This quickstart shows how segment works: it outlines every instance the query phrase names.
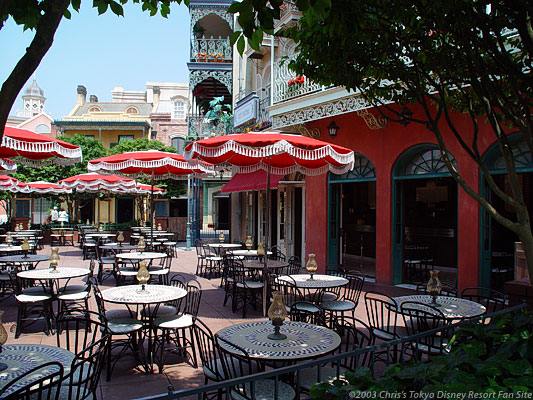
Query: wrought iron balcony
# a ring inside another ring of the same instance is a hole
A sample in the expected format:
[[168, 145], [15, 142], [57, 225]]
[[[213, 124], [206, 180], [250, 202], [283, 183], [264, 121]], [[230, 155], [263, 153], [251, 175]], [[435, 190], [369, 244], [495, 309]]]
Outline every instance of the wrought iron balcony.
[[262, 123], [266, 126], [271, 126], [270, 114], [267, 108], [268, 107], [270, 106], [270, 96], [267, 97], [260, 100], [259, 99], [258, 111], [258, 115], [257, 122]]
[[310, 80], [305, 77], [300, 77], [288, 69], [288, 62], [280, 61], [274, 65], [274, 94], [273, 103], [275, 104], [315, 92], [323, 90], [323, 86], [310, 81]]
[[191, 61], [202, 62], [232, 62], [232, 49], [229, 38], [225, 39], [221, 38], [216, 39], [214, 38], [207, 38], [204, 37], [200, 38], [193, 38], [191, 44]]

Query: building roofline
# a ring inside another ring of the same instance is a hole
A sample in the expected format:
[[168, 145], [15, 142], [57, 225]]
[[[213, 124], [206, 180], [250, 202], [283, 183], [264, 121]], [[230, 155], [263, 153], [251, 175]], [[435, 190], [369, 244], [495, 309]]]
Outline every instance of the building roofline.
[[125, 126], [136, 126], [149, 128], [151, 124], [147, 121], [134, 121], [112, 120], [99, 121], [95, 120], [54, 120], [54, 124], [59, 127], [61, 126], [65, 127], [70, 126], [106, 126], [114, 125]]

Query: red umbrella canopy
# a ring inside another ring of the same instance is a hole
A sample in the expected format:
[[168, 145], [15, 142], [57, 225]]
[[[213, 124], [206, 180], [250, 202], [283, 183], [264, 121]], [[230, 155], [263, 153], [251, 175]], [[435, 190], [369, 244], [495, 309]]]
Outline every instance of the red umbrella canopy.
[[37, 181], [35, 182], [31, 182], [27, 183], [30, 192], [45, 194], [51, 193], [58, 194], [72, 193], [72, 189], [65, 187], [63, 187], [57, 184], [43, 181]]
[[18, 162], [29, 165], [46, 165], [55, 163], [64, 165], [76, 163], [82, 161], [82, 152], [80, 147], [51, 137], [35, 133], [28, 130], [5, 126], [0, 151], [0, 157], [5, 157], [10, 158], [15, 157]]
[[74, 188], [78, 191], [89, 191], [108, 190], [120, 188], [135, 188], [136, 184], [135, 180], [115, 175], [105, 175], [94, 173], [87, 173], [73, 176], [59, 181], [59, 185], [70, 188]]
[[17, 165], [14, 161], [7, 158], [0, 158], [0, 171], [6, 171], [6, 173], [16, 171], [17, 167]]
[[[137, 182], [136, 191], [137, 193], [142, 194], [149, 194], [151, 191], [151, 186], [146, 184], [142, 184]], [[161, 188], [154, 186], [152, 191], [156, 194], [164, 194], [165, 190]]]
[[190, 174], [203, 174], [213, 172], [212, 166], [202, 162], [193, 167], [184, 159], [183, 155], [155, 150], [142, 151], [128, 152], [88, 161], [88, 170], [94, 172], [109, 173], [114, 172], [123, 175], [131, 176], [135, 177], [140, 176], [154, 176], [154, 179], [179, 179]]
[[224, 168], [230, 166], [237, 172], [248, 173], [262, 169], [267, 170], [270, 164], [272, 174], [283, 175], [297, 171], [307, 175], [319, 175], [330, 171], [338, 174], [342, 174], [352, 169], [354, 162], [354, 152], [350, 149], [304, 136], [271, 132], [253, 132], [249, 133], [211, 137], [193, 142], [186, 146], [184, 154], [186, 159], [194, 166], [198, 159]]
[[13, 192], [21, 192], [28, 193], [29, 191], [28, 185], [12, 177], [5, 175], [0, 175], [0, 190], [7, 190]]

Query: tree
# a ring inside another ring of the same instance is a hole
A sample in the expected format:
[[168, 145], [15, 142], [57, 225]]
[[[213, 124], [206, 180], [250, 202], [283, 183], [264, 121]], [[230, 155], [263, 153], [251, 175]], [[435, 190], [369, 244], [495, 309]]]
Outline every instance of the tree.
[[[34, 72], [53, 43], [55, 33], [63, 17], [70, 20], [71, 14], [69, 7], [79, 13], [81, 0], [7, 0], [0, 2], [0, 30], [2, 29], [6, 20], [12, 17], [16, 24], [21, 25], [24, 30], [29, 29], [35, 31], [35, 35], [26, 52], [18, 62], [9, 76], [4, 82], [0, 91], [0, 128], [5, 126], [10, 110], [23, 86]], [[143, 11], [149, 11], [151, 16], [155, 15], [159, 12], [161, 16], [166, 18], [170, 12], [170, 3], [176, 3], [181, 4], [182, 0], [133, 0], [132, 2], [142, 4]], [[123, 4], [127, 4], [128, 0], [93, 0], [93, 7], [97, 8], [100, 15], [104, 13], [110, 8], [112, 12], [118, 16], [124, 16]], [[0, 132], [0, 142], [3, 136], [3, 128]], [[183, 0], [187, 6], [189, 0]]]
[[[532, 59], [533, 55], [533, 3], [525, 0], [492, 2], [483, 0], [435, 1], [383, 0], [321, 0], [315, 1], [295, 0], [303, 15], [296, 25], [282, 30], [280, 34], [298, 43], [299, 55], [289, 63], [292, 70], [319, 84], [342, 86], [360, 92], [362, 97], [391, 121], [423, 124], [435, 137], [450, 173], [457, 183], [489, 213], [493, 219], [515, 233], [523, 243], [530, 274], [533, 278], [533, 238], [529, 215], [516, 168], [514, 153], [518, 151], [509, 136], [518, 133], [533, 154], [533, 121], [531, 115], [533, 99]], [[238, 21], [243, 30], [231, 36], [242, 54], [246, 36], [251, 47], [258, 48], [264, 32], [273, 33], [273, 21], [279, 18], [281, 0], [267, 1], [245, 0], [229, 8], [239, 14]], [[463, 179], [452, 160], [443, 136], [443, 130], [449, 130], [454, 138], [477, 164], [493, 193], [514, 211], [514, 218], [507, 218]], [[510, 193], [495, 182], [481, 154], [479, 131], [481, 124], [487, 124], [503, 158], [510, 186]], [[414, 103], [420, 106], [423, 112], [414, 116], [402, 111], [402, 106]], [[460, 112], [469, 118], [469, 128], [456, 123], [455, 112]]]

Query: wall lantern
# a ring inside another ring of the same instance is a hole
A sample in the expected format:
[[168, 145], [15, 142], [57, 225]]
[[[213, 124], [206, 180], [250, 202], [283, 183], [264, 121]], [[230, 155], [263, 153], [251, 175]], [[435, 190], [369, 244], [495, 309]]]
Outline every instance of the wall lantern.
[[327, 127], [329, 135], [333, 138], [335, 138], [337, 135], [339, 127], [333, 120]]

